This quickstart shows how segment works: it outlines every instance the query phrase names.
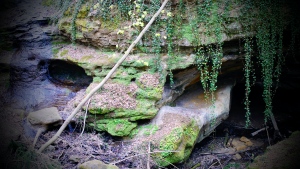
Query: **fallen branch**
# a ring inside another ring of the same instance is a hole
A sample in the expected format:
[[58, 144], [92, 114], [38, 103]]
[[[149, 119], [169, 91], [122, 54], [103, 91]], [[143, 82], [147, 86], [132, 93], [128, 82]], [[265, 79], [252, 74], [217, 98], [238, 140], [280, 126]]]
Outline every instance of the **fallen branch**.
[[262, 128], [250, 134], [253, 136], [257, 135], [258, 133], [264, 130], [267, 130], [268, 129], [268, 125], [267, 127]]
[[96, 86], [78, 105], [68, 118], [67, 118], [63, 124], [54, 136], [47, 142], [43, 145], [42, 145], [38, 151], [39, 152], [41, 152], [51, 144], [60, 136], [64, 129], [65, 129], [72, 119], [83, 106], [91, 97], [95, 92], [101, 88], [116, 70], [126, 58], [129, 54], [133, 48], [139, 41], [145, 33], [149, 28], [156, 18], [158, 16], [165, 6], [167, 4], [168, 0], [165, 0], [162, 4], [158, 11], [156, 12], [148, 23], [136, 39], [129, 47], [125, 53], [119, 60], [116, 64], [110, 71], [106, 76], [101, 82], [101, 83]]

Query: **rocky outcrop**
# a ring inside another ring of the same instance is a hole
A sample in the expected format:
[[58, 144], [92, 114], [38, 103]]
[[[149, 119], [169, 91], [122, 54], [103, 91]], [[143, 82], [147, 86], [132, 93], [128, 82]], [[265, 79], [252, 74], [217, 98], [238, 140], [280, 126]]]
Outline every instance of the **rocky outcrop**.
[[25, 122], [24, 126], [24, 130], [28, 136], [34, 137], [38, 131], [43, 132], [55, 126], [58, 126], [62, 124], [63, 120], [58, 112], [58, 109], [55, 107], [51, 107], [49, 108], [45, 108], [37, 111], [31, 112], [28, 115]]
[[235, 82], [226, 80], [220, 83], [219, 88], [216, 92], [216, 101], [214, 105], [204, 101], [204, 94], [200, 87], [194, 86], [190, 87], [184, 94], [177, 98], [174, 102], [175, 103], [174, 107], [167, 106], [163, 106], [152, 120], [147, 125], [152, 127], [156, 126], [156, 130], [154, 132], [146, 134], [145, 130], [142, 129], [146, 127], [141, 126], [136, 129], [137, 134], [134, 138], [138, 145], [138, 147], [142, 147], [143, 144], [150, 142], [155, 149], [152, 151], [163, 152], [161, 153], [156, 153], [153, 157], [160, 165], [165, 166], [170, 164], [168, 163], [175, 163], [184, 161], [188, 158], [195, 144], [199, 142], [209, 135], [221, 122], [229, 116], [231, 91], [231, 90]]
[[90, 160], [92, 161], [88, 161], [82, 164], [78, 165], [78, 169], [120, 169], [117, 166], [103, 163], [102, 161], [96, 160]]
[[[81, 6], [79, 13], [75, 22], [76, 34], [76, 39], [81, 42], [88, 43], [100, 48], [106, 48], [124, 51], [131, 44], [128, 40], [132, 39], [136, 36], [134, 32], [138, 32], [141, 30], [140, 23], [145, 23], [150, 20], [153, 11], [149, 13], [152, 10], [138, 11], [132, 10], [130, 14], [121, 14], [122, 6], [118, 4], [112, 4], [108, 7], [104, 7], [97, 3], [93, 3], [89, 1]], [[189, 48], [195, 46], [195, 42], [196, 38], [199, 38], [201, 44], [210, 44], [216, 42], [214, 37], [205, 33], [208, 29], [214, 29], [216, 18], [212, 18], [209, 28], [202, 23], [195, 25], [197, 16], [199, 12], [197, 9], [197, 1], [189, 1], [188, 3], [184, 3], [184, 11], [181, 11], [180, 6], [178, 1], [171, 1], [169, 8], [164, 10], [158, 18], [163, 21], [156, 24], [161, 24], [154, 33], [158, 33], [161, 46], [166, 48], [168, 44], [167, 36], [169, 36], [167, 30], [167, 22], [172, 19], [179, 20], [178, 27], [175, 34], [172, 38], [173, 45]], [[225, 20], [220, 28], [221, 33], [220, 36], [222, 41], [229, 41], [243, 37], [254, 35], [254, 30], [249, 30], [245, 33], [245, 25], [250, 24], [254, 24], [254, 20], [252, 23], [244, 23], [242, 18], [244, 14], [241, 11], [243, 5], [238, 3], [230, 2], [230, 4], [223, 3], [219, 6], [213, 6], [218, 3], [213, 4], [212, 10], [219, 10], [214, 12], [219, 13], [218, 19]], [[72, 17], [72, 12], [76, 8], [73, 6], [67, 9], [63, 16], [59, 21], [59, 28], [65, 36], [71, 37], [72, 31], [71, 27]], [[145, 48], [151, 50], [151, 46], [153, 45], [153, 41], [146, 40], [151, 37], [150, 32], [144, 36], [148, 37], [140, 41], [136, 50], [143, 51]], [[145, 8], [158, 8], [151, 2], [144, 2]], [[101, 18], [101, 12], [107, 12], [109, 19], [105, 19]], [[174, 18], [180, 14], [180, 17]]]

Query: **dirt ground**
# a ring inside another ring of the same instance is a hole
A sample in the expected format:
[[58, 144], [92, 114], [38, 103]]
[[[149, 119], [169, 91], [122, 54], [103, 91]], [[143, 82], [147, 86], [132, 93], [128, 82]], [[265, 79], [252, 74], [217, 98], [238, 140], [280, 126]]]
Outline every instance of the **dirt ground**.
[[[142, 153], [130, 147], [130, 142], [124, 141], [116, 137], [112, 137], [106, 133], [101, 133], [91, 130], [86, 131], [81, 134], [81, 126], [73, 124], [76, 131], [72, 132], [65, 130], [55, 143], [47, 148], [42, 154], [38, 154], [31, 146], [33, 139], [27, 136], [23, 133], [22, 124], [23, 117], [17, 112], [12, 116], [2, 116], [1, 120], [2, 124], [1, 129], [5, 129], [6, 132], [1, 131], [1, 168], [67, 168], [77, 168], [78, 164], [94, 159], [100, 160], [106, 163], [115, 163], [120, 169], [135, 168], [146, 168], [147, 155], [139, 155]], [[287, 169], [299, 168], [300, 164], [299, 157], [300, 153], [300, 149], [298, 145], [300, 141], [300, 131], [295, 132], [290, 136], [275, 144], [275, 140], [270, 137], [272, 146], [268, 146], [270, 141], [266, 135], [266, 132], [262, 132], [253, 137], [248, 134], [256, 130], [253, 129], [245, 130], [236, 126], [232, 128], [233, 132], [228, 136], [232, 138], [239, 138], [244, 135], [254, 142], [259, 142], [258, 146], [246, 149], [237, 153], [224, 144], [226, 136], [225, 128], [230, 128], [231, 123], [225, 122], [218, 127], [212, 135], [205, 139], [200, 143], [196, 145], [189, 159], [185, 162], [166, 167], [170, 169], [178, 168], [183, 169], [217, 169], [221, 168], [232, 169], [240, 169], [249, 168], [253, 169], [278, 168], [289, 168]], [[36, 150], [53, 136], [59, 128], [55, 128], [41, 135], [35, 147]], [[154, 162], [152, 162], [153, 168], [158, 168]], [[238, 159], [236, 154], [240, 154]], [[270, 135], [272, 134], [270, 129]]]

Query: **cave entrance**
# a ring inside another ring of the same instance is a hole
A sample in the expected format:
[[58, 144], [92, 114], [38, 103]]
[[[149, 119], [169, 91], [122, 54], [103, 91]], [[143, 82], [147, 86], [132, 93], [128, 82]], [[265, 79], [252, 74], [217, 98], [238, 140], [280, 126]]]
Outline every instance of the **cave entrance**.
[[92, 77], [87, 75], [82, 67], [79, 66], [74, 63], [69, 61], [59, 60], [49, 60], [48, 63], [47, 78], [48, 76], [49, 80], [55, 84], [71, 88], [76, 91], [80, 89], [85, 88], [91, 83], [93, 79]]

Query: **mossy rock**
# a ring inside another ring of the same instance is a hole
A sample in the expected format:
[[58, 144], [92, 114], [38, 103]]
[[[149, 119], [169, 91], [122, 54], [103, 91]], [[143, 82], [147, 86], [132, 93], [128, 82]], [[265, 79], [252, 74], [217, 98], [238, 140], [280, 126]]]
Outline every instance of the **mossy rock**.
[[158, 88], [149, 89], [149, 88], [144, 90], [142, 89], [138, 89], [137, 94], [137, 98], [145, 99], [154, 100], [158, 100], [162, 98], [162, 91], [161, 89], [157, 87]]
[[[197, 138], [199, 130], [198, 126], [193, 122], [191, 122], [193, 123], [187, 126], [183, 126], [176, 128], [173, 129], [170, 133], [170, 134], [165, 136], [160, 142], [160, 147], [161, 151], [166, 151], [156, 156], [156, 163], [157, 161], [160, 166], [167, 166], [171, 163], [176, 163], [185, 161], [190, 155], [191, 153]], [[169, 151], [178, 151], [176, 152], [167, 152]]]
[[77, 18], [86, 18], [88, 14], [89, 10], [89, 6], [86, 4], [84, 5], [82, 5], [82, 6], [78, 13]]
[[137, 127], [137, 123], [135, 122], [131, 122], [127, 119], [102, 119], [104, 120], [100, 120], [96, 121], [96, 126], [94, 126], [96, 130], [101, 131], [106, 131], [110, 134], [114, 136], [119, 136], [123, 137], [124, 136], [128, 136], [131, 132], [133, 129]]

